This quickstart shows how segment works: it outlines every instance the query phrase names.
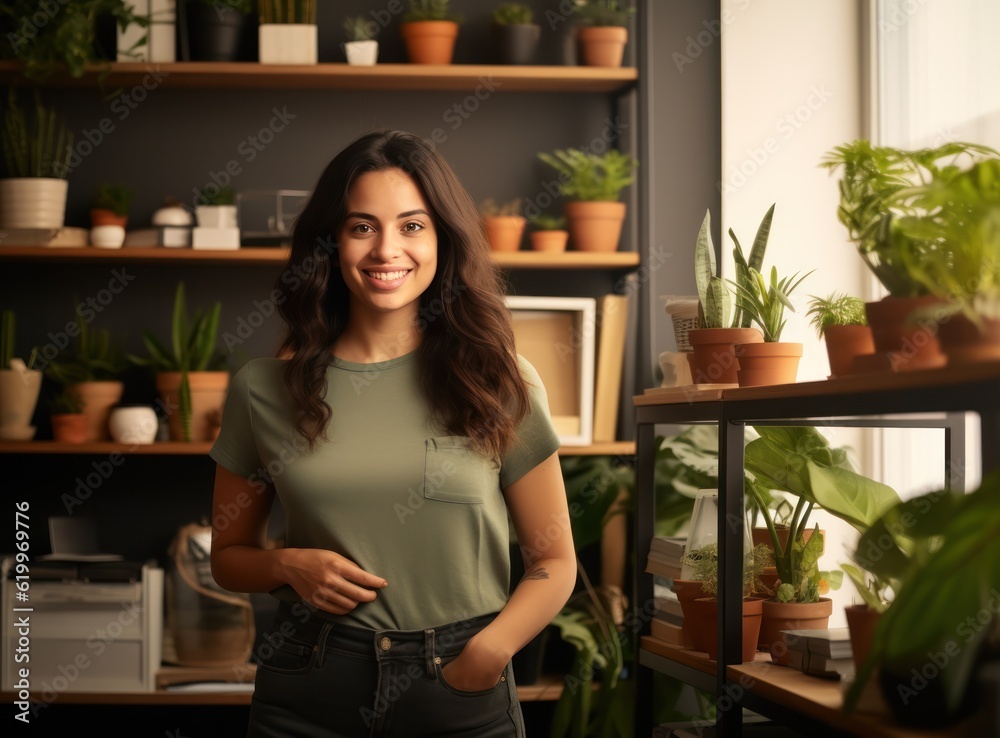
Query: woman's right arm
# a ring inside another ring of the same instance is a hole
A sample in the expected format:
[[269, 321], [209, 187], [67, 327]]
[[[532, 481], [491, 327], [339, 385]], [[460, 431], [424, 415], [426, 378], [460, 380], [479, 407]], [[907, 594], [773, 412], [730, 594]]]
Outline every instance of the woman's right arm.
[[360, 603], [375, 600], [376, 594], [374, 590], [386, 586], [385, 580], [367, 572], [345, 557], [329, 550], [293, 548], [266, 549], [267, 526], [275, 493], [273, 485], [269, 484], [262, 491], [259, 482], [253, 483], [218, 464], [213, 496], [211, 565], [214, 578], [222, 588], [237, 592], [269, 592], [288, 583], [309, 604], [335, 614], [347, 614]]

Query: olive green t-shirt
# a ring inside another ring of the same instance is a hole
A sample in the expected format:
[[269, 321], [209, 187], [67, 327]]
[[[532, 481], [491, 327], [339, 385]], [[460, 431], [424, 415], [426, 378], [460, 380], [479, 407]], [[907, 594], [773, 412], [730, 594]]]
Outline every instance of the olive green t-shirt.
[[[534, 368], [520, 357], [522, 373], [529, 385], [530, 409], [499, 468], [469, 447], [469, 438], [450, 435], [435, 422], [419, 382], [417, 353], [412, 353], [383, 362], [367, 365], [333, 358], [328, 368], [325, 400], [333, 410], [325, 441], [321, 438], [313, 453], [295, 427], [296, 405], [284, 382], [285, 359], [265, 358], [250, 359], [231, 379], [223, 411], [221, 431], [209, 453], [212, 458], [233, 473], [259, 483], [260, 490], [271, 479], [287, 517], [286, 546], [327, 549], [342, 554], [367, 571], [384, 578], [389, 585], [377, 591], [377, 598], [335, 620], [374, 629], [423, 629], [501, 610], [508, 598], [510, 570], [508, 518], [502, 491], [558, 449], [559, 442], [550, 419], [545, 391]], [[272, 593], [282, 599], [300, 599], [288, 584]]]

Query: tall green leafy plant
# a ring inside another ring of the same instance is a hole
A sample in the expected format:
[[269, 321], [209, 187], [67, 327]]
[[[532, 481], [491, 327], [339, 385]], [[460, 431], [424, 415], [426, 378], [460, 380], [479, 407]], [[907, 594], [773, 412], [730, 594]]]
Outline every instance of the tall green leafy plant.
[[263, 24], [316, 24], [316, 0], [258, 0], [259, 21]]
[[67, 178], [73, 151], [73, 134], [68, 129], [65, 122], [53, 109], [43, 105], [38, 87], [34, 89], [34, 104], [33, 115], [28, 116], [18, 102], [16, 88], [12, 85], [8, 91], [8, 97], [1, 138], [7, 175], [11, 177], [28, 177]]
[[812, 271], [800, 277], [796, 274], [779, 280], [776, 268], [772, 266], [769, 283], [765, 282], [764, 277], [753, 267], [748, 267], [747, 284], [731, 282], [737, 291], [743, 310], [761, 330], [765, 342], [779, 342], [786, 323], [784, 315], [785, 308], [794, 312], [794, 307], [790, 300], [790, 295], [794, 290]]
[[[15, 358], [16, 320], [15, 313], [9, 309], [4, 309], [0, 315], [0, 370], [11, 369], [11, 361]], [[38, 355], [38, 348], [33, 346], [26, 364], [27, 369], [31, 370]]]
[[112, 342], [110, 331], [106, 328], [92, 331], [83, 317], [78, 311], [75, 316], [75, 322], [77, 327], [75, 340], [70, 350], [49, 361], [44, 373], [58, 383], [64, 385], [95, 381], [117, 381], [128, 366], [128, 362], [121, 348]]
[[624, 154], [616, 149], [610, 149], [602, 155], [571, 148], [564, 150], [556, 150], [551, 153], [542, 152], [537, 155], [541, 160], [556, 170], [560, 174], [559, 193], [574, 200], [583, 201], [619, 201], [622, 190], [633, 182], [634, 171], [638, 164], [634, 157]]
[[189, 373], [195, 371], [209, 371], [225, 369], [225, 355], [215, 349], [221, 311], [221, 303], [217, 302], [206, 311], [195, 309], [193, 317], [189, 322], [183, 282], [179, 282], [176, 289], [172, 315], [171, 338], [169, 350], [149, 329], [143, 329], [142, 336], [149, 358], [127, 355], [134, 364], [153, 368], [158, 371], [181, 373], [179, 400], [183, 440], [190, 441], [192, 414]]

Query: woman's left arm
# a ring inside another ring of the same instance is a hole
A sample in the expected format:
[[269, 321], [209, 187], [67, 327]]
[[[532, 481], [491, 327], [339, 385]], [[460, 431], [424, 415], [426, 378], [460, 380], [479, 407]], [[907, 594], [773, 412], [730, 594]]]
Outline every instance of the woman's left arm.
[[574, 588], [577, 575], [577, 562], [564, 483], [558, 455], [555, 453], [503, 490], [525, 561], [525, 573], [503, 609], [493, 621], [469, 641], [462, 653], [443, 669], [448, 683], [457, 688], [472, 691], [486, 689], [494, 685], [512, 656], [546, 627], [567, 602]]

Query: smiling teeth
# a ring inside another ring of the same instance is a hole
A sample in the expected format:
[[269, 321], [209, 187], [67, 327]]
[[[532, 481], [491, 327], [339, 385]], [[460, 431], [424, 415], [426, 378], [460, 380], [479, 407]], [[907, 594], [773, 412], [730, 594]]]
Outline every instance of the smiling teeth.
[[368, 273], [373, 277], [382, 281], [390, 281], [400, 279], [406, 275], [407, 271], [398, 271], [396, 272], [382, 272]]

